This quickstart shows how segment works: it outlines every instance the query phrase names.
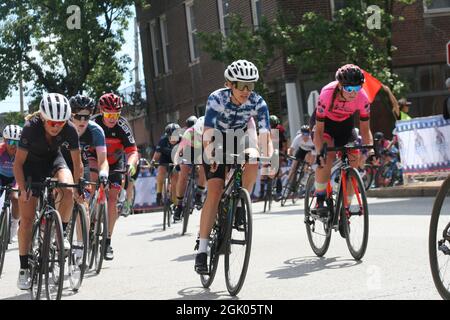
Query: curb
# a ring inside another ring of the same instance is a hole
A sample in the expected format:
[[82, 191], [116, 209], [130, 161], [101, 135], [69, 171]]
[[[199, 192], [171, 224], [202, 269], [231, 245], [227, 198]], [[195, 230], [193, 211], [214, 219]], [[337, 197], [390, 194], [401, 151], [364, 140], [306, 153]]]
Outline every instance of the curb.
[[398, 186], [396, 187], [391, 187], [371, 189], [366, 192], [367, 196], [370, 197], [391, 198], [394, 197], [435, 197], [437, 193], [441, 186], [411, 186], [407, 187], [403, 186]]

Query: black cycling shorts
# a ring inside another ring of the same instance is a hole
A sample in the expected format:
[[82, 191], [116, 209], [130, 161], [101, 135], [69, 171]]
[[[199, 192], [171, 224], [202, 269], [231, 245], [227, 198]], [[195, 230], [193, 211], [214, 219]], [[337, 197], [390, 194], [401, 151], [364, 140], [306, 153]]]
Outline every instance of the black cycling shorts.
[[115, 172], [113, 171], [118, 170], [120, 171], [125, 170], [125, 164], [123, 158], [120, 158], [120, 160], [113, 164], [109, 164], [109, 180], [112, 185], [113, 186], [117, 188], [121, 186], [123, 177], [122, 173]]
[[[32, 162], [26, 161], [23, 166], [25, 181], [28, 181], [31, 177], [31, 182], [39, 183], [40, 182], [44, 182], [47, 177], [54, 177], [59, 170], [67, 168], [68, 169], [66, 162], [61, 152], [57, 152], [59, 153], [54, 158], [47, 161]], [[39, 197], [40, 192], [39, 188], [31, 188], [32, 196]]]
[[299, 148], [295, 154], [295, 156], [296, 160], [303, 161], [304, 161], [305, 157], [309, 151], [307, 151], [301, 148]]
[[353, 137], [352, 132], [353, 127], [354, 129], [354, 120], [353, 115], [347, 119], [343, 121], [339, 122], [334, 121], [327, 118], [325, 118], [324, 129], [324, 135], [326, 134], [332, 138], [334, 142], [334, 147], [341, 147], [352, 141]]

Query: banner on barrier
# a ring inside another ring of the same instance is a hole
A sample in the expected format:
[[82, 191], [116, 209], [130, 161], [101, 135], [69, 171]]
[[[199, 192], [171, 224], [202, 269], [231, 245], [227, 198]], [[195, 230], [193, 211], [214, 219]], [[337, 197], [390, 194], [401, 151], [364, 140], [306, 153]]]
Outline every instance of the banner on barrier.
[[404, 173], [430, 173], [440, 171], [450, 171], [450, 121], [445, 119], [441, 116], [432, 116], [428, 117], [424, 117], [408, 120], [396, 121], [396, 129], [399, 143], [400, 157]]

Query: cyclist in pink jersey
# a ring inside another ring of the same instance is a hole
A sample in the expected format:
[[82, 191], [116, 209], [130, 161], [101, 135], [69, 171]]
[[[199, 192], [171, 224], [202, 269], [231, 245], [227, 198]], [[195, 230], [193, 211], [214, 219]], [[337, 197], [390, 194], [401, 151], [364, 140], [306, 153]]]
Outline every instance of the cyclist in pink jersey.
[[[322, 89], [313, 119], [314, 129], [313, 128], [314, 136], [313, 140], [316, 148], [320, 152], [325, 142], [331, 147], [335, 146], [338, 147], [343, 146], [352, 140], [352, 131], [354, 127], [354, 114], [359, 111], [360, 115], [360, 130], [363, 144], [373, 144], [373, 139], [370, 130], [370, 104], [366, 94], [362, 87], [365, 79], [362, 71], [357, 65], [347, 64], [338, 69], [336, 73], [336, 81], [331, 82]], [[326, 188], [330, 175], [333, 162], [335, 158], [335, 152], [330, 152], [327, 156], [326, 163], [321, 156], [317, 158], [321, 165], [316, 169], [315, 184], [317, 203], [315, 212], [324, 217], [328, 215], [329, 209], [324, 206], [326, 195]], [[350, 163], [353, 167], [357, 167], [359, 162], [359, 152], [352, 152], [349, 158]]]

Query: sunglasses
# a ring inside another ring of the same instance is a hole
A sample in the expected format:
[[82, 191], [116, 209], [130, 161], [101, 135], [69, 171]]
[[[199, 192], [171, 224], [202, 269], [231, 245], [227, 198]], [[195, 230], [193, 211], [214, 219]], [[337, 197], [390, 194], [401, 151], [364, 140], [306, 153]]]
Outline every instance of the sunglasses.
[[120, 115], [120, 113], [110, 113], [104, 112], [103, 115], [104, 118], [107, 119], [119, 119]]
[[248, 91], [253, 91], [255, 87], [255, 82], [244, 82], [236, 81], [238, 82], [234, 82], [235, 88], [236, 88], [241, 91], [243, 91], [246, 87]]
[[343, 87], [344, 91], [351, 93], [352, 92], [359, 92], [361, 90], [362, 86], [360, 85], [352, 86], [348, 85], [344, 85]]
[[12, 146], [17, 146], [19, 145], [19, 141], [17, 140], [6, 140], [6, 144]]
[[63, 127], [66, 123], [66, 121], [60, 121], [46, 120], [46, 123], [51, 127]]
[[90, 119], [90, 115], [80, 114], [75, 114], [74, 113], [73, 118], [79, 121], [89, 121]]

